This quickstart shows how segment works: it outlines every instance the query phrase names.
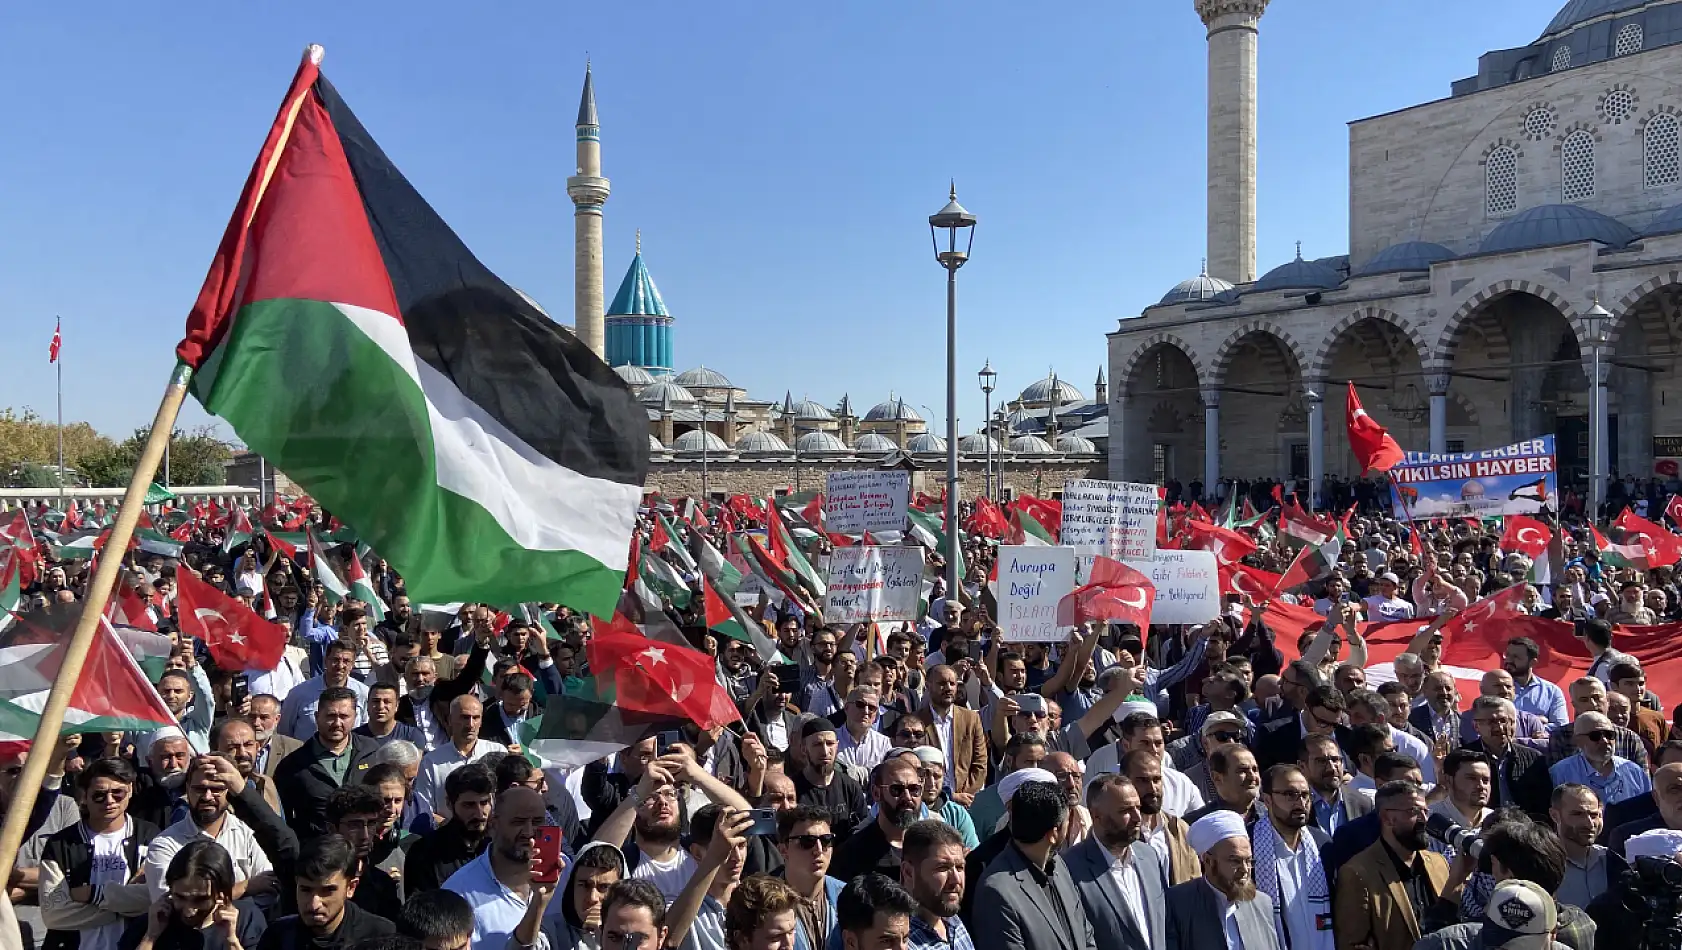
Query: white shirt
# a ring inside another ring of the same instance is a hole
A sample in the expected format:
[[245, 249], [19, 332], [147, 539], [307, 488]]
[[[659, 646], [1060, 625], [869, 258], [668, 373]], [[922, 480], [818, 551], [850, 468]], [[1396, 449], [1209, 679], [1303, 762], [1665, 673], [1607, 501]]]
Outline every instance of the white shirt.
[[1305, 888], [1311, 850], [1318, 848], [1305, 829], [1299, 833], [1298, 846], [1294, 852], [1287, 850], [1281, 838], [1275, 852], [1275, 866], [1279, 887], [1277, 924], [1280, 928], [1280, 947], [1288, 946], [1295, 950], [1332, 950], [1334, 941], [1331, 929], [1320, 930], [1317, 926], [1317, 917], [1330, 914], [1329, 898], [1322, 898], [1318, 907], [1311, 906]]
[[632, 879], [649, 881], [660, 891], [669, 904], [677, 898], [697, 869], [697, 863], [681, 846], [674, 850], [674, 857], [664, 862], [656, 862], [645, 854], [631, 874]]
[[844, 726], [836, 732], [838, 748], [837, 759], [870, 772], [885, 759], [892, 747], [891, 742], [887, 736], [873, 728], [867, 729], [863, 738], [855, 741], [848, 727]]
[[424, 755], [419, 765], [414, 791], [420, 803], [436, 814], [443, 813], [439, 806], [443, 804], [443, 795], [445, 783], [450, 774], [464, 765], [475, 762], [493, 752], [507, 753], [507, 747], [500, 743], [480, 738], [476, 740], [470, 753], [463, 755], [452, 742], [446, 742]]
[[251, 829], [230, 812], [224, 815], [220, 833], [213, 837], [209, 835], [195, 823], [190, 815], [173, 824], [149, 843], [144, 863], [147, 888], [150, 897], [155, 901], [167, 893], [166, 872], [175, 855], [190, 842], [201, 839], [213, 840], [227, 852], [232, 862], [236, 881], [246, 881], [273, 868], [269, 859], [257, 842]]
[[[1172, 766], [1171, 758], [1165, 754], [1162, 759], [1161, 768], [1163, 783], [1163, 796], [1162, 811], [1180, 817], [1203, 806], [1205, 801], [1195, 782]], [[1117, 743], [1111, 743], [1094, 752], [1087, 762], [1087, 772], [1084, 782], [1087, 787], [1102, 773], [1119, 773], [1120, 752]]]
[[473, 950], [500, 950], [507, 946], [514, 931], [527, 911], [528, 900], [501, 883], [491, 868], [491, 854], [488, 848], [484, 853], [452, 874], [443, 884], [443, 888], [461, 895], [473, 910], [474, 927], [470, 945]]
[[1386, 598], [1381, 595], [1374, 595], [1365, 599], [1368, 617], [1373, 620], [1387, 622], [1410, 620], [1414, 618], [1414, 606], [1407, 601], [1399, 598]]
[[1109, 874], [1116, 884], [1128, 912], [1142, 932], [1148, 932], [1148, 922], [1139, 872], [1130, 847], [1119, 855], [1109, 851], [1110, 857]]
[[1227, 950], [1245, 950], [1238, 924], [1236, 907], [1218, 890], [1211, 886], [1222, 921]]
[[267, 694], [284, 700], [294, 689], [307, 680], [291, 650], [287, 650], [272, 671], [260, 673], [247, 673], [248, 691], [251, 696]]
[[945, 777], [943, 781], [944, 787], [949, 790], [955, 789], [952, 778], [956, 772], [953, 747], [953, 722], [955, 713], [951, 709], [944, 717], [931, 704], [930, 709], [930, 718], [945, 756]]
[[[125, 821], [124, 827], [112, 832], [92, 836], [93, 851], [90, 878], [93, 891], [97, 895], [105, 885], [125, 885], [131, 876], [124, 845], [132, 832], [132, 823]], [[83, 929], [80, 933], [79, 950], [116, 950], [128, 920], [119, 918], [113, 922], [102, 926]], [[139, 854], [145, 855], [146, 849], [142, 843]]]
[[1425, 783], [1435, 784], [1435, 769], [1433, 751], [1422, 741], [1410, 733], [1398, 729], [1387, 723], [1392, 741], [1396, 751], [1413, 757], [1419, 764], [1422, 778]]
[[1171, 865], [1170, 845], [1166, 833], [1166, 823], [1159, 819], [1154, 829], [1147, 829], [1141, 824], [1141, 839], [1151, 846], [1157, 853], [1163, 867], [1168, 869]]

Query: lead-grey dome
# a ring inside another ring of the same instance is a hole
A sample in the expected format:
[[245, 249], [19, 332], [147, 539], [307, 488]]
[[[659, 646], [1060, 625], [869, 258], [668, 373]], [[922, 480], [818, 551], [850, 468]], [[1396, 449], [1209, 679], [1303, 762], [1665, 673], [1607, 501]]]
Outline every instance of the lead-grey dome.
[[1674, 233], [1682, 231], [1682, 204], [1661, 213], [1647, 228], [1641, 232], [1641, 236], [1653, 236]]
[[1455, 254], [1443, 245], [1422, 241], [1408, 241], [1389, 246], [1376, 254], [1355, 271], [1353, 276], [1361, 277], [1393, 273], [1429, 271], [1432, 264], [1455, 258]]
[[804, 453], [845, 453], [849, 451], [846, 445], [836, 436], [828, 432], [818, 431], [804, 434], [799, 437], [796, 444], [799, 452]]
[[945, 440], [930, 433], [920, 433], [909, 438], [907, 444], [907, 451], [916, 454], [931, 454], [936, 453], [945, 454], [947, 450]]
[[1614, 247], [1622, 247], [1637, 236], [1627, 225], [1607, 215], [1575, 205], [1556, 204], [1539, 206], [1519, 213], [1492, 230], [1479, 247], [1481, 253], [1509, 252], [1594, 241]]
[[616, 375], [629, 386], [633, 388], [638, 388], [650, 385], [655, 381], [653, 376], [642, 367], [629, 364], [612, 367]]
[[659, 440], [656, 436], [650, 433], [649, 438], [650, 445], [649, 446], [651, 452], [663, 452], [667, 451], [665, 446]]
[[1548, 37], [1594, 19], [1647, 6], [1653, 0], [1568, 0], [1544, 30], [1542, 37]]
[[1233, 285], [1227, 281], [1208, 276], [1206, 268], [1200, 275], [1181, 282], [1175, 286], [1159, 301], [1159, 305], [1170, 305], [1212, 300], [1222, 293], [1233, 289]]
[[1057, 450], [1064, 453], [1073, 454], [1096, 454], [1098, 450], [1095, 443], [1085, 437], [1069, 434], [1059, 437], [1057, 444]]
[[870, 409], [862, 419], [867, 422], [909, 421], [913, 422], [922, 421], [922, 417], [901, 398], [891, 396], [889, 401], [878, 404]]
[[696, 397], [683, 386], [671, 380], [660, 380], [643, 388], [638, 395], [639, 401], [645, 405], [659, 407], [668, 394], [673, 405], [690, 405], [696, 402]]
[[1050, 444], [1038, 436], [1030, 435], [1023, 435], [1012, 439], [1010, 443], [1010, 449], [1013, 453], [1028, 455], [1046, 455], [1055, 454], [1055, 451]]
[[747, 453], [786, 453], [790, 451], [788, 445], [779, 437], [773, 433], [761, 430], [748, 432], [739, 438], [734, 445], [737, 451]]
[[828, 421], [834, 418], [833, 414], [824, 406], [807, 398], [791, 406], [794, 418], [801, 420], [807, 420]]
[[711, 388], [732, 388], [731, 382], [722, 374], [705, 366], [701, 366], [676, 375], [674, 379], [677, 384], [688, 387]]
[[894, 451], [897, 447], [895, 443], [887, 437], [878, 433], [866, 433], [856, 439], [854, 447], [858, 453], [884, 453]]
[[[1030, 384], [1019, 394], [1019, 401], [1031, 403], [1050, 403], [1052, 396], [1052, 382], [1055, 377], [1049, 376]], [[1085, 396], [1065, 379], [1056, 378], [1058, 400], [1059, 404], [1085, 401]]]
[[995, 453], [999, 453], [1001, 449], [997, 441], [986, 435], [979, 433], [975, 433], [959, 438], [959, 451], [968, 454], [984, 454], [990, 450]]
[[679, 452], [701, 452], [704, 435], [706, 451], [710, 453], [726, 453], [730, 452], [730, 446], [719, 436], [709, 431], [694, 429], [677, 436], [673, 443], [673, 450]]
[[1344, 279], [1337, 269], [1324, 261], [1307, 261], [1301, 258], [1300, 253], [1296, 259], [1273, 269], [1254, 282], [1245, 292], [1261, 292], [1291, 290], [1331, 290], [1341, 285]]

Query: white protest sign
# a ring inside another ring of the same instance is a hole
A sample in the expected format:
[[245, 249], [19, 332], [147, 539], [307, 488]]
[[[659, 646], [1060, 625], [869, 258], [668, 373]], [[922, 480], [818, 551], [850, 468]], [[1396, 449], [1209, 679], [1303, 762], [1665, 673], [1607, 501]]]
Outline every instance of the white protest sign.
[[1203, 624], [1217, 618], [1221, 608], [1221, 596], [1215, 554], [1209, 551], [1163, 549], [1156, 552], [1154, 558], [1125, 562], [1150, 579], [1157, 590], [1150, 620], [1154, 624]]
[[862, 470], [828, 472], [824, 508], [827, 531], [834, 533], [860, 535], [867, 531], [874, 533], [890, 531], [903, 532], [905, 526], [910, 484], [910, 473], [902, 470]]
[[1000, 546], [997, 558], [998, 574], [999, 630], [1004, 642], [1041, 642], [1060, 643], [1067, 640], [1071, 628], [1057, 626], [1056, 617], [1058, 602], [1075, 588], [1076, 553], [1074, 548], [1065, 546]]
[[1149, 560], [1156, 551], [1156, 515], [1160, 503], [1156, 486], [1152, 484], [1082, 479], [1064, 482], [1060, 542], [1075, 547], [1085, 556], [1100, 554], [1119, 560]]
[[924, 565], [923, 548], [915, 546], [855, 546], [835, 549], [830, 555], [824, 615], [825, 623], [895, 622], [916, 620], [919, 612]]

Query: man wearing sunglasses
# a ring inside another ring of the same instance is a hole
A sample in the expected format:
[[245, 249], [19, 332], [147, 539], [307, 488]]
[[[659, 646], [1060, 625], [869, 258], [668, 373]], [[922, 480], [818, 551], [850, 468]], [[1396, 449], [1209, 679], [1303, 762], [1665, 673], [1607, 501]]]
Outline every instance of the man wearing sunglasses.
[[833, 876], [847, 881], [872, 871], [897, 878], [904, 833], [920, 816], [923, 804], [923, 781], [916, 758], [910, 756], [896, 756], [885, 761], [872, 773], [870, 792], [876, 811], [875, 819], [853, 833], [838, 850], [831, 865]]
[[1554, 784], [1579, 783], [1593, 789], [1605, 804], [1611, 805], [1649, 793], [1653, 787], [1645, 768], [1614, 753], [1618, 734], [1610, 719], [1597, 711], [1580, 714], [1573, 724], [1574, 742], [1579, 752], [1551, 766], [1550, 775]]
[[780, 876], [805, 900], [805, 905], [796, 911], [797, 923], [796, 947], [803, 945], [810, 950], [825, 950], [836, 918], [836, 902], [845, 882], [827, 874], [835, 853], [837, 837], [831, 829], [830, 816], [826, 810], [811, 806], [798, 806], [778, 815], [777, 848], [785, 862]]
[[1245, 734], [1244, 730], [1245, 720], [1236, 713], [1228, 711], [1216, 711], [1208, 714], [1203, 722], [1199, 735], [1201, 753], [1193, 764], [1183, 770], [1186, 777], [1195, 783], [1206, 802], [1213, 801], [1218, 797], [1207, 757], [1216, 749], [1228, 745], [1241, 744]]
[[46, 943], [75, 946], [78, 938], [114, 947], [128, 920], [145, 914], [152, 901], [141, 873], [146, 844], [158, 835], [158, 827], [127, 814], [137, 776], [132, 766], [123, 759], [107, 758], [91, 761], [80, 777], [83, 820], [48, 837], [44, 845], [40, 872], [41, 914], [49, 931]]

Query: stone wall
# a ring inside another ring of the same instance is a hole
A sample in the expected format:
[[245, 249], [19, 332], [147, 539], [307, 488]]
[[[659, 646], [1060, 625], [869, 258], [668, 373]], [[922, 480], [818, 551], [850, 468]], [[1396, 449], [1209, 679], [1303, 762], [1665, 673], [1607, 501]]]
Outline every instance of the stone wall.
[[[781, 491], [822, 491], [828, 471], [852, 471], [874, 467], [867, 462], [856, 459], [830, 463], [803, 461], [799, 463], [726, 461], [708, 463], [707, 488], [715, 497], [738, 493], [761, 497]], [[1106, 462], [1100, 459], [1077, 461], [1054, 461], [1039, 465], [1012, 464], [1005, 469], [1004, 484], [1017, 492], [1045, 496], [1061, 491], [1064, 480], [1083, 478], [1103, 478]], [[648, 491], [657, 491], [667, 497], [700, 496], [703, 483], [699, 461], [653, 463], [646, 485]], [[960, 461], [960, 497], [969, 498], [981, 492], [985, 476], [985, 464]], [[938, 495], [945, 476], [943, 464], [912, 472], [912, 490]]]

